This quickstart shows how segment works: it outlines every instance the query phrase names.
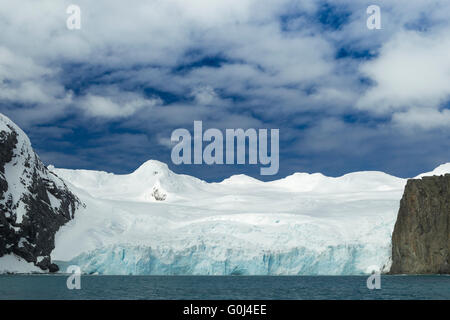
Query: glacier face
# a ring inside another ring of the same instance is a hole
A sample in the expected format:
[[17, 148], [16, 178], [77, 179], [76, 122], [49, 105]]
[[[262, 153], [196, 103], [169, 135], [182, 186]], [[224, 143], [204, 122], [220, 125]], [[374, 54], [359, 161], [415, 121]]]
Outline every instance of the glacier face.
[[[164, 249], [139, 246], [117, 245], [94, 250], [80, 255], [68, 262], [62, 262], [63, 266], [78, 265], [84, 273], [93, 274], [118, 275], [349, 275], [364, 274], [369, 272], [371, 266], [385, 270], [387, 266], [390, 245], [342, 244], [334, 246], [329, 246], [320, 251], [313, 250], [307, 247], [300, 247], [292, 248], [286, 251], [271, 251], [262, 249], [251, 254], [243, 248], [229, 248], [222, 246], [209, 246], [204, 243], [177, 251], [168, 248]], [[380, 261], [384, 261], [385, 265], [379, 266]]]
[[[407, 181], [379, 172], [359, 172], [333, 178], [317, 174], [298, 173], [277, 181], [265, 182], [241, 175], [231, 177], [219, 183], [207, 183], [193, 177], [172, 173], [165, 164], [155, 161], [148, 161], [133, 173], [128, 175], [115, 175], [103, 172], [81, 170], [51, 169], [65, 180], [86, 205], [75, 217], [58, 232], [52, 257], [63, 269], [70, 264], [79, 265], [84, 273], [107, 274], [127, 274], [180, 275], [184, 274], [211, 275], [243, 274], [248, 275], [335, 275], [368, 273], [374, 268], [389, 270], [391, 236], [404, 186]], [[438, 172], [450, 170], [450, 165], [438, 167]], [[154, 198], [156, 189], [162, 197]]]

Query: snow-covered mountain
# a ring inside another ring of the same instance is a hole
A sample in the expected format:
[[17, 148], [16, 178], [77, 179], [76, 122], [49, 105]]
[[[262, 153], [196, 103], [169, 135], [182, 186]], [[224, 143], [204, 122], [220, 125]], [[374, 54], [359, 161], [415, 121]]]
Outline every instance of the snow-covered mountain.
[[24, 132], [8, 118], [0, 114], [0, 272], [23, 270], [33, 271], [40, 270], [36, 266], [43, 270], [58, 271], [58, 266], [50, 262], [50, 254], [54, 247], [54, 237], [56, 232], [63, 224], [72, 219], [77, 208], [82, 205], [78, 198], [69, 190], [63, 181], [46, 168], [32, 149], [30, 141]]
[[[4, 116], [1, 132], [18, 131], [19, 143], [14, 144], [12, 160], [6, 161], [5, 170], [0, 175], [8, 184], [5, 195], [0, 201], [3, 214], [5, 201], [12, 193], [13, 206], [8, 209], [9, 221], [0, 221], [0, 228], [18, 228], [14, 234], [16, 247], [22, 242], [20, 219], [26, 221], [30, 211], [23, 211], [20, 202], [24, 195], [40, 195], [39, 202], [51, 211], [31, 211], [34, 216], [43, 215], [49, 225], [61, 218], [58, 212], [65, 218], [55, 237], [55, 247], [50, 256], [64, 271], [67, 265], [77, 264], [84, 273], [113, 274], [248, 274], [256, 275], [319, 274], [359, 274], [369, 272], [375, 267], [389, 269], [391, 237], [406, 180], [394, 177], [381, 172], [357, 172], [334, 178], [318, 174], [297, 173], [277, 181], [265, 182], [243, 175], [233, 176], [219, 183], [208, 183], [193, 177], [176, 174], [161, 162], [150, 160], [129, 175], [116, 175], [100, 171], [58, 169], [51, 166], [44, 168], [32, 150], [25, 134]], [[34, 183], [26, 178], [29, 171], [25, 159], [33, 161], [30, 168], [53, 188], [35, 193], [24, 187]], [[33, 266], [25, 266], [8, 254], [0, 258], [0, 271], [34, 271]], [[450, 164], [446, 164], [425, 175], [440, 174], [450, 172]], [[64, 190], [65, 195], [75, 195], [70, 206], [54, 190]], [[0, 136], [2, 159], [5, 159], [5, 135]], [[41, 224], [38, 229], [43, 230], [48, 227]]]

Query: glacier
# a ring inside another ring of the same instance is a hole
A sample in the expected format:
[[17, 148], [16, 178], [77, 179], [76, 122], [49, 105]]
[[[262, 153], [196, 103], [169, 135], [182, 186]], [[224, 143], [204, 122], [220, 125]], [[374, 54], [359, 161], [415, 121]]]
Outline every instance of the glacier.
[[[144, 246], [130, 246], [124, 245], [107, 247], [81, 254], [69, 262], [60, 262], [63, 266], [78, 265], [85, 273], [94, 274], [125, 275], [347, 275], [364, 274], [370, 272], [370, 266], [375, 266], [374, 270], [378, 268], [377, 262], [384, 260], [389, 246], [353, 244], [330, 246], [321, 251], [312, 250], [306, 247], [296, 247], [288, 250], [279, 252], [266, 250], [255, 251], [249, 254], [249, 250], [228, 248], [218, 244], [214, 245], [202, 243], [182, 250], [175, 251], [170, 248], [155, 248]], [[383, 265], [381, 270], [386, 270], [387, 265]], [[368, 262], [368, 268], [364, 269]]]
[[[151, 159], [131, 174], [119, 175], [98, 171], [49, 168], [65, 181], [87, 206], [77, 211], [76, 217], [57, 232], [52, 258], [63, 270], [70, 265], [78, 265], [85, 274], [126, 275], [343, 275], [366, 274], [376, 269], [388, 271], [390, 266], [391, 237], [406, 179], [397, 178], [381, 172], [357, 172], [334, 178], [318, 174], [297, 173], [280, 180], [265, 182], [243, 175], [233, 176], [219, 183], [208, 183], [193, 177], [174, 173], [163, 163]], [[450, 164], [446, 164], [425, 175], [450, 173]]]

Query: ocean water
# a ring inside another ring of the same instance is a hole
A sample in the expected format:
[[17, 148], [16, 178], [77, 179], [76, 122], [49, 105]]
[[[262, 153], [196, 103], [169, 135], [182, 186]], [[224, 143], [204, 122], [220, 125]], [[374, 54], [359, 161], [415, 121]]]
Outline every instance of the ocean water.
[[366, 283], [367, 276], [81, 276], [81, 289], [68, 290], [66, 283], [68, 275], [0, 275], [0, 299], [170, 299], [207, 299], [211, 300], [232, 299], [238, 300], [307, 299], [450, 299], [450, 276], [381, 276], [381, 289], [368, 290]]

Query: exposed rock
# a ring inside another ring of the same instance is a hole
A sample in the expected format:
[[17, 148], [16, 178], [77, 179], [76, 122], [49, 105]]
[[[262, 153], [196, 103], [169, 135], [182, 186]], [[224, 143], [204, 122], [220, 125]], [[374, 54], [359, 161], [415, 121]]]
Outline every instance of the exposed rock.
[[408, 180], [400, 205], [399, 211], [392, 237], [392, 265], [389, 273], [396, 274], [450, 274], [450, 257], [449, 253], [450, 241], [450, 173], [444, 176], [434, 176]]
[[42, 269], [54, 272], [58, 270], [58, 266], [51, 263], [50, 254], [54, 247], [54, 237], [59, 228], [74, 217], [75, 211], [82, 203], [68, 188], [66, 184], [58, 177], [47, 169], [33, 150], [30, 141], [23, 131], [4, 115], [0, 114], [0, 256], [13, 253], [29, 262], [33, 263]]
[[153, 187], [152, 194], [152, 196], [155, 200], [160, 201], [164, 201], [166, 199], [167, 195], [161, 191], [156, 187]]

